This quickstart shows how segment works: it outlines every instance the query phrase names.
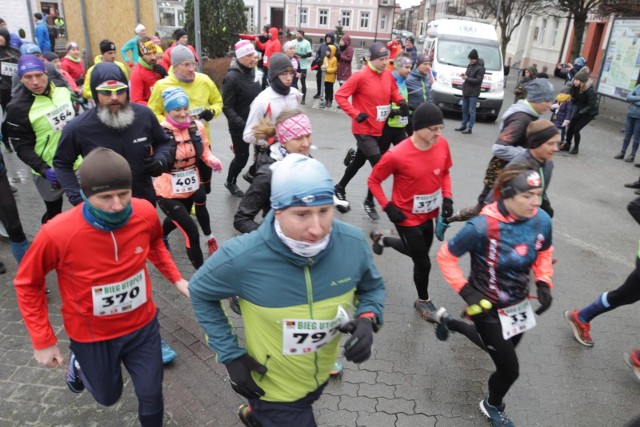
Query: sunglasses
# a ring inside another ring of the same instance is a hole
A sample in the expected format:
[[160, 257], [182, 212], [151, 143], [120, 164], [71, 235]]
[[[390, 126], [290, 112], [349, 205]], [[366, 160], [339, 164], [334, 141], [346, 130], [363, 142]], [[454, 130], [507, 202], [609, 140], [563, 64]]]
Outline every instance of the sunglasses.
[[98, 94], [105, 96], [111, 96], [114, 92], [118, 95], [122, 95], [126, 93], [128, 89], [128, 87], [121, 87], [119, 88], [104, 88], [98, 89], [96, 90]]

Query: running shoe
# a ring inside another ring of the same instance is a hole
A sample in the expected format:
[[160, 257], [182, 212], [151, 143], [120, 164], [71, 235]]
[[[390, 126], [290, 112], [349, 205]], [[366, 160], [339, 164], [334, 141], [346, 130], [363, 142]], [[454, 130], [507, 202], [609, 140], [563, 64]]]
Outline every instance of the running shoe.
[[350, 205], [347, 199], [346, 198], [346, 190], [338, 185], [335, 185], [334, 190], [334, 205], [335, 203], [335, 199], [337, 199], [341, 202], [346, 202], [347, 206], [345, 208], [344, 204], [340, 205], [337, 204], [335, 205], [337, 209], [340, 213], [345, 213], [349, 211], [350, 209]]
[[436, 324], [436, 335], [437, 339], [441, 341], [445, 341], [448, 339], [450, 332], [449, 327], [449, 323], [452, 319], [451, 315], [447, 311], [444, 307], [439, 307], [433, 317]]
[[343, 366], [340, 361], [336, 361], [330, 371], [330, 377], [333, 378], [341, 378], [343, 373]]
[[509, 419], [505, 412], [505, 404], [495, 407], [488, 403], [488, 397], [487, 399], [482, 400], [479, 405], [481, 413], [485, 415], [490, 421], [493, 427], [515, 427], [514, 423]]
[[241, 315], [241, 310], [239, 304], [239, 297], [237, 296], [233, 296], [228, 298], [228, 301], [229, 307], [232, 311], [238, 315]]
[[236, 197], [242, 198], [244, 196], [244, 192], [239, 188], [235, 182], [225, 182], [224, 185], [226, 189], [230, 192], [230, 194]]
[[208, 248], [209, 256], [213, 255], [214, 252], [217, 251], [218, 247], [218, 244], [215, 238], [216, 237], [210, 237], [212, 238], [208, 239], [207, 244]]
[[575, 310], [573, 311], [564, 311], [564, 317], [567, 322], [571, 328], [573, 332], [574, 336], [577, 341], [583, 345], [591, 348], [594, 344], [590, 334], [590, 324], [587, 322], [582, 322], [578, 317], [579, 310]]
[[435, 316], [437, 309], [431, 300], [427, 301], [417, 299], [414, 303], [414, 307], [423, 320], [431, 322], [436, 323]]
[[333, 198], [334, 205], [339, 212], [344, 213], [348, 212], [350, 209], [350, 204], [348, 201], [344, 200], [344, 201], [339, 199], [335, 194]]
[[344, 163], [345, 167], [349, 166], [349, 165], [353, 160], [355, 158], [356, 150], [355, 148], [351, 147], [349, 147], [344, 158]]
[[384, 247], [382, 244], [383, 242], [382, 240], [384, 236], [383, 236], [381, 232], [377, 231], [373, 231], [370, 233], [370, 237], [373, 243], [372, 244], [372, 250], [375, 254], [380, 255], [382, 255]]
[[436, 221], [436, 228], [435, 232], [436, 238], [440, 241], [444, 241], [444, 236], [447, 229], [451, 226], [449, 223], [445, 222], [441, 214], [439, 214]]
[[261, 427], [261, 425], [255, 418], [252, 413], [251, 407], [247, 404], [242, 404], [239, 408], [237, 413], [240, 420], [244, 426], [251, 427]]
[[74, 393], [81, 393], [85, 388], [78, 371], [79, 369], [79, 365], [73, 352], [71, 352], [69, 360], [69, 364], [66, 372], [65, 379], [69, 389]]
[[624, 359], [627, 364], [631, 369], [637, 378], [640, 380], [640, 350], [635, 350], [630, 353], [624, 353], [623, 355]]
[[161, 344], [162, 360], [164, 365], [166, 365], [172, 362], [177, 356], [177, 354], [169, 345], [164, 339], [161, 339]]
[[378, 221], [380, 217], [379, 216], [375, 207], [375, 203], [372, 201], [367, 201], [366, 199], [363, 203], [363, 208], [368, 217], [373, 221]]

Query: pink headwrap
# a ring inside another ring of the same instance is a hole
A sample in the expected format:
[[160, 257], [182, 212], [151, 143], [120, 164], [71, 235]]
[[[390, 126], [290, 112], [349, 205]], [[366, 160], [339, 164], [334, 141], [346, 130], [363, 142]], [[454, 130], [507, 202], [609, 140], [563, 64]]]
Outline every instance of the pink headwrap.
[[284, 144], [289, 141], [312, 133], [312, 129], [310, 121], [306, 115], [301, 113], [287, 119], [276, 125], [276, 134], [280, 143]]

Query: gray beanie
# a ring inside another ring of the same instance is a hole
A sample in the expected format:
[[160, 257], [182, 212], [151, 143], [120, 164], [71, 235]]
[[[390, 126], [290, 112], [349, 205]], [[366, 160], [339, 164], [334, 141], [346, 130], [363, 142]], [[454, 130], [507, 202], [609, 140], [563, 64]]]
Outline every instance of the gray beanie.
[[91, 151], [84, 159], [79, 169], [79, 180], [82, 191], [87, 198], [97, 193], [115, 190], [126, 189], [131, 189], [132, 183], [132, 175], [130, 166], [126, 159], [119, 154], [112, 150], [104, 147], [98, 147]]
[[370, 54], [369, 58], [370, 60], [374, 60], [383, 57], [388, 57], [389, 55], [389, 50], [387, 49], [385, 44], [381, 42], [375, 42], [370, 46], [369, 50]]
[[268, 72], [270, 78], [274, 78], [287, 71], [288, 68], [294, 69], [291, 60], [288, 56], [283, 53], [274, 53], [269, 59]]
[[526, 91], [526, 99], [530, 102], [536, 103], [541, 102], [552, 102], [555, 98], [555, 93], [554, 88], [552, 84], [548, 79], [543, 79], [537, 78], [524, 84], [524, 88]]
[[178, 44], [171, 50], [170, 57], [171, 61], [171, 65], [175, 67], [177, 65], [183, 62], [188, 61], [195, 61], [195, 57], [191, 50], [184, 46], [179, 44]]

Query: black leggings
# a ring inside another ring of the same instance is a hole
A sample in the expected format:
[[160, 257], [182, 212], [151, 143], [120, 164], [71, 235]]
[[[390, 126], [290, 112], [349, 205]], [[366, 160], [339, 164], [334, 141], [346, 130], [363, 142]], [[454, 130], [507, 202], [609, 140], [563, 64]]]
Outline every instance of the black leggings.
[[385, 124], [382, 135], [378, 140], [378, 144], [380, 148], [381, 155], [388, 151], [391, 145], [395, 145], [401, 142], [408, 137], [404, 128], [400, 128], [388, 126], [388, 124]]
[[326, 80], [324, 84], [325, 90], [325, 101], [328, 102], [333, 102], [334, 82], [326, 82]]
[[19, 243], [25, 241], [26, 239], [21, 223], [16, 203], [5, 170], [0, 177], [0, 220], [4, 226], [11, 242]]
[[302, 69], [301, 68], [300, 73], [301, 91], [303, 95], [303, 98], [306, 97], [307, 90], [306, 85], [306, 81], [307, 71], [306, 69]]
[[243, 140], [242, 134], [237, 134], [231, 133], [232, 144], [233, 144], [234, 157], [230, 164], [227, 178], [227, 182], [233, 183], [237, 182], [237, 178], [247, 163], [249, 158], [249, 149], [250, 145]]
[[43, 215], [41, 219], [41, 223], [44, 224], [49, 220], [53, 218], [62, 212], [63, 198], [61, 197], [60, 199], [53, 201], [44, 201], [46, 207], [46, 211]]
[[196, 202], [196, 215], [204, 234], [211, 235], [210, 221], [206, 205], [201, 209], [197, 209], [198, 200], [205, 199], [202, 188], [187, 199], [168, 199], [160, 197], [157, 198], [158, 204], [160, 208], [167, 216], [163, 223], [164, 237], [168, 236], [177, 226], [185, 237], [187, 255], [193, 266], [197, 269], [203, 264], [203, 255], [200, 246], [199, 234], [197, 225], [190, 215], [192, 205]]
[[[364, 139], [375, 139], [377, 144], [377, 138], [369, 135], [354, 135], [358, 143], [358, 147], [354, 159], [347, 167], [338, 185], [344, 190], [352, 178], [356, 175], [359, 170], [366, 162], [368, 160], [372, 168], [379, 162], [381, 155], [378, 146], [378, 150], [373, 150], [369, 156], [366, 156], [360, 147], [361, 143]], [[370, 204], [373, 200], [372, 192], [368, 190], [366, 202]]]
[[575, 138], [575, 147], [578, 148], [580, 143], [581, 139], [580, 131], [589, 123], [593, 120], [594, 116], [580, 116], [571, 120], [567, 130], [566, 143], [570, 146], [573, 138]]
[[515, 349], [523, 337], [523, 334], [516, 335], [507, 340], [503, 338], [501, 325], [498, 319], [497, 311], [493, 310], [479, 318], [473, 318], [474, 325], [454, 318], [449, 324], [449, 328], [464, 335], [479, 347], [488, 353], [496, 366], [496, 371], [490, 376], [488, 384], [489, 392], [489, 404], [493, 406], [501, 405], [504, 397], [519, 375], [519, 363]]
[[322, 72], [320, 68], [318, 68], [316, 76], [317, 89], [317, 93], [319, 96], [322, 92], [322, 88], [323, 78]]
[[429, 257], [429, 251], [433, 241], [433, 221], [430, 219], [417, 226], [405, 226], [395, 225], [400, 238], [383, 237], [383, 246], [388, 246], [407, 256], [411, 257], [414, 265], [413, 273], [414, 284], [418, 294], [418, 298], [424, 300], [429, 300], [429, 295], [428, 290], [431, 265]]

